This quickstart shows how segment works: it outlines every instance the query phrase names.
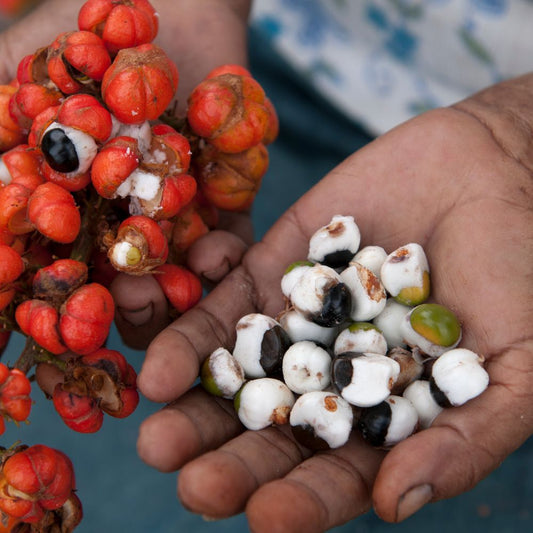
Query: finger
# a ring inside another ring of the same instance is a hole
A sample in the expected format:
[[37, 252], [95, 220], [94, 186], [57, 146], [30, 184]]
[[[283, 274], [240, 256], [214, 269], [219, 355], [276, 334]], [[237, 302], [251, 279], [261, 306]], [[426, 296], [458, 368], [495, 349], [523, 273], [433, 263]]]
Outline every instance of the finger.
[[239, 264], [247, 248], [247, 244], [239, 237], [233, 233], [220, 230], [215, 230], [209, 232], [204, 236], [196, 241], [187, 252], [187, 264], [191, 270], [208, 283], [217, 283], [223, 279], [229, 272]]
[[141, 349], [146, 348], [151, 340], [169, 323], [168, 312], [168, 304], [165, 296], [158, 283], [151, 275], [139, 276], [132, 276], [120, 273], [113, 281], [110, 288], [116, 306], [115, 323], [124, 342], [132, 348]]
[[[65, 372], [53, 363], [41, 363], [36, 365], [35, 374], [35, 379], [41, 390], [47, 395], [51, 397], [55, 388], [58, 383], [63, 383], [65, 376]], [[72, 352], [66, 352], [55, 357], [60, 361], [64, 361], [65, 362], [81, 356]]]
[[42, 391], [51, 398], [56, 385], [63, 382], [64, 378], [64, 373], [57, 367], [50, 364], [43, 363], [36, 366], [35, 375], [36, 381]]
[[243, 428], [237, 417], [230, 401], [217, 398], [208, 394], [200, 387], [196, 387], [176, 401], [147, 418], [140, 426], [137, 448], [138, 454], [145, 463], [161, 471], [168, 472], [178, 470], [187, 462], [201, 454], [221, 445], [242, 432]]
[[369, 447], [358, 435], [353, 435], [347, 444], [338, 449], [316, 454], [295, 468], [283, 478], [264, 485], [252, 495], [246, 507], [246, 512], [251, 530], [258, 533], [274, 531], [295, 532], [322, 532], [348, 521], [368, 511], [371, 506], [371, 494], [373, 482], [385, 452]]
[[153, 401], [169, 402], [177, 398], [189, 388], [199, 374], [199, 366], [205, 357], [220, 346], [229, 347], [233, 346], [235, 337], [235, 324], [243, 315], [253, 312], [257, 309], [254, 282], [242, 267], [233, 271], [211, 293], [159, 334], [148, 347], [143, 365], [138, 378], [138, 385], [143, 394]]
[[260, 312], [275, 317], [283, 308], [283, 296], [280, 289], [280, 281], [286, 266], [301, 256], [306, 246], [299, 227], [289, 213], [264, 240], [250, 248], [243, 259], [242, 265], [231, 271], [215, 289], [195, 306], [159, 334], [148, 347], [144, 363], [138, 378], [138, 385], [143, 394], [153, 401], [169, 402], [177, 398], [190, 387], [198, 375], [199, 366], [206, 356], [220, 346], [231, 349], [235, 341], [235, 325], [244, 315], [254, 312]]
[[294, 441], [285, 427], [271, 427], [258, 431], [247, 431], [227, 443], [215, 451], [211, 451], [188, 463], [181, 470], [178, 481], [178, 497], [187, 509], [210, 518], [225, 518], [243, 511], [247, 501], [254, 491], [263, 484], [286, 474], [302, 461], [304, 457], [302, 450]]
[[530, 344], [528, 349], [510, 351], [507, 357], [492, 361], [488, 366], [492, 385], [480, 396], [458, 408], [445, 409], [429, 429], [416, 434], [395, 447], [386, 458], [377, 477], [373, 495], [376, 512], [385, 520], [391, 522], [401, 521], [414, 513], [428, 502], [453, 497], [470, 489], [499, 465], [507, 455], [513, 451], [530, 436], [533, 429], [533, 418], [531, 382], [533, 367]]
[[249, 212], [240, 212], [222, 211], [219, 211], [219, 218], [217, 228], [236, 235], [245, 243], [249, 246], [254, 242], [254, 235], [252, 222]]
[[144, 363], [138, 378], [138, 385], [143, 394], [153, 401], [169, 402], [177, 398], [190, 387], [198, 375], [199, 366], [206, 356], [220, 346], [231, 349], [235, 341], [235, 325], [244, 315], [254, 312], [260, 312], [274, 317], [283, 309], [283, 296], [280, 289], [280, 280], [287, 265], [301, 255], [306, 246], [299, 226], [288, 213], [265, 240], [251, 247], [243, 259], [242, 265], [231, 271], [215, 289], [195, 306], [159, 334], [148, 347]]

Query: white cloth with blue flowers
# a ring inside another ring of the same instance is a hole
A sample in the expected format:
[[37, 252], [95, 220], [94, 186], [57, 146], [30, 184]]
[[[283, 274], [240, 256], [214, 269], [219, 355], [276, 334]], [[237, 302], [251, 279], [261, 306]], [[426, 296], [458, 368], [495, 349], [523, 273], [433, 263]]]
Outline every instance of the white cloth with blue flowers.
[[533, 70], [533, 0], [254, 0], [251, 23], [271, 39], [274, 46], [300, 74], [339, 108], [374, 134], [379, 134], [425, 110], [451, 104], [493, 83]]

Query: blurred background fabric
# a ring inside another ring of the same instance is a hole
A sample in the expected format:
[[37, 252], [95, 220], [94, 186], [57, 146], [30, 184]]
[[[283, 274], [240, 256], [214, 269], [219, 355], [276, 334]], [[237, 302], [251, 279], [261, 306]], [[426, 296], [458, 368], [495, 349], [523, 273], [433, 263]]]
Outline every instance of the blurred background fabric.
[[[36, 386], [33, 396], [36, 401], [28, 423], [17, 427], [9, 422], [0, 442], [3, 446], [9, 446], [18, 440], [29, 445], [40, 443], [60, 449], [71, 457], [76, 471], [78, 494], [83, 503], [84, 519], [76, 531], [80, 533], [111, 532], [144, 533], [172, 533], [182, 531], [201, 533], [248, 532], [246, 518], [242, 515], [225, 520], [210, 522], [185, 510], [176, 499], [176, 474], [162, 474], [143, 464], [135, 452], [139, 423], [162, 406], [143, 399], [133, 416], [122, 420], [105, 417], [103, 428], [96, 434], [86, 435], [73, 432], [65, 426], [41, 391]], [[353, 124], [305, 84], [270, 46], [264, 35], [257, 29], [250, 32], [251, 71], [262, 84], [279, 112], [281, 125], [279, 139], [269, 147], [270, 167], [253, 208], [256, 235], [259, 239], [275, 221], [291, 204], [339, 162], [371, 139], [367, 133]], [[436, 533], [525, 533], [533, 530], [533, 440], [530, 439], [495, 471], [471, 491], [453, 499], [428, 505], [403, 523], [395, 525], [384, 523], [372, 512], [332, 531], [338, 533], [353, 531], [360, 533], [406, 533], [414, 531], [430, 530]], [[113, 328], [107, 346], [121, 351], [139, 372], [144, 353], [126, 348]], [[23, 339], [15, 335], [2, 359], [6, 364], [13, 363], [22, 349]], [[488, 419], [487, 433], [492, 429]]]

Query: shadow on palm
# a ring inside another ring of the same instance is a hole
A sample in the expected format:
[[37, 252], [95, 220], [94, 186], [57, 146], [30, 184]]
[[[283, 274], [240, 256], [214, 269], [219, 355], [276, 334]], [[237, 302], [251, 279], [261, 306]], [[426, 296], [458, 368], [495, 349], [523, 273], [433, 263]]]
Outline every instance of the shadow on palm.
[[[201, 361], [218, 346], [233, 347], [235, 322], [246, 313], [259, 312], [275, 316], [284, 306], [279, 284], [285, 268], [294, 261], [306, 258], [308, 237], [335, 214], [353, 215], [362, 232], [362, 246], [375, 243], [390, 251], [411, 241], [422, 244], [431, 263], [432, 299], [451, 308], [460, 318], [464, 330], [462, 345], [486, 356], [492, 386], [481, 396], [463, 407], [443, 412], [431, 428], [406, 440], [387, 453], [370, 448], [356, 436], [341, 449], [311, 455], [295, 444], [285, 427], [245, 433], [233, 415], [231, 404], [210, 397], [195, 389], [143, 423], [139, 443], [140, 455], [150, 464], [166, 471], [182, 467], [178, 490], [181, 501], [195, 512], [221, 517], [246, 510], [251, 525], [259, 531], [273, 523], [312, 526], [316, 532], [344, 522], [374, 506], [383, 519], [394, 521], [408, 516], [398, 506], [410, 488], [428, 485], [408, 514], [430, 500], [452, 496], [472, 487], [523, 441], [531, 430], [531, 409], [524, 415], [523, 400], [530, 393], [525, 376], [531, 373], [530, 357], [526, 351], [527, 303], [523, 296], [529, 266], [523, 240], [528, 224], [526, 189], [530, 186], [529, 170], [520, 162], [519, 144], [500, 145], [497, 132], [477, 118], [477, 108], [462, 104], [456, 108], [431, 112], [388, 133], [353, 155], [302, 197], [246, 255], [241, 266], [232, 272], [194, 309], [164, 331], [150, 347], [139, 383], [142, 391], [154, 400], [169, 401], [179, 397], [194, 381]], [[523, 423], [515, 424], [518, 412], [522, 412]], [[488, 417], [492, 422], [488, 437]]]

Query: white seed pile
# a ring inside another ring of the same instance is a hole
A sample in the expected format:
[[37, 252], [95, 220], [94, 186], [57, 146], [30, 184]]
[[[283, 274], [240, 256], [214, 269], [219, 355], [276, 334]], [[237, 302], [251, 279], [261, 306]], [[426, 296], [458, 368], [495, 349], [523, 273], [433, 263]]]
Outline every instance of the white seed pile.
[[430, 293], [429, 263], [422, 247], [416, 243], [408, 243], [389, 253], [379, 246], [369, 246], [359, 249], [361, 238], [359, 229], [352, 216], [335, 215], [330, 223], [318, 229], [310, 239], [308, 259], [290, 265], [281, 281], [281, 289], [286, 299], [286, 309], [275, 319], [256, 312], [241, 318], [236, 329], [237, 337], [233, 353], [224, 348], [217, 349], [203, 364], [201, 378], [203, 386], [213, 394], [233, 400], [240, 420], [247, 429], [259, 430], [273, 424], [290, 423], [295, 438], [303, 445], [316, 450], [342, 446], [355, 428], [374, 446], [389, 448], [417, 431], [430, 427], [443, 408], [462, 405], [482, 393], [488, 385], [489, 377], [483, 366], [483, 357], [465, 348], [458, 348], [462, 334], [459, 321], [450, 310], [438, 304], [426, 303]]

